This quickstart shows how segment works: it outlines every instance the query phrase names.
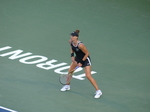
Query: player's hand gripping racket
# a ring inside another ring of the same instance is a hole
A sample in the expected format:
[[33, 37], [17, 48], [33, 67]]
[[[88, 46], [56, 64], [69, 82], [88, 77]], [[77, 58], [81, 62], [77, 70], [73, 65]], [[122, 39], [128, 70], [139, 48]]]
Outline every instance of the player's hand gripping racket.
[[78, 66], [73, 70], [71, 71], [67, 74], [62, 74], [59, 78], [59, 82], [64, 85], [69, 84], [72, 78], [72, 75], [75, 70], [79, 68], [79, 66]]

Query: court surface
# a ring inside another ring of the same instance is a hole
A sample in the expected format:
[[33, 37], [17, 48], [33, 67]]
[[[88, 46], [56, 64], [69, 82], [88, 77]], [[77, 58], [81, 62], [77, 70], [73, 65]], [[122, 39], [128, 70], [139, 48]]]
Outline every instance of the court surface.
[[[150, 110], [150, 30], [150, 0], [23, 0], [1, 0], [0, 3], [0, 106], [19, 112], [149, 112]], [[66, 92], [60, 92], [61, 85], [58, 80], [61, 72], [66, 72], [70, 64], [70, 50], [68, 42], [70, 36], [68, 34], [77, 29], [81, 30], [79, 39], [84, 42], [90, 52], [90, 54], [92, 61], [92, 67], [93, 75], [103, 93], [102, 97], [98, 99], [93, 98], [95, 91], [89, 81], [84, 77], [83, 70], [75, 73], [71, 84], [71, 90]], [[7, 112], [7, 110], [2, 110], [1, 108], [0, 112]], [[47, 65], [49, 61], [52, 65]]]

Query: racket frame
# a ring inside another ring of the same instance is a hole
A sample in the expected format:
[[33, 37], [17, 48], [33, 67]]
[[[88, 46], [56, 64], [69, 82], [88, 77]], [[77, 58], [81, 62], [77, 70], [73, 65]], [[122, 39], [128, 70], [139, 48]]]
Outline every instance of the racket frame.
[[63, 83], [62, 83], [60, 79], [61, 79], [62, 76], [67, 75], [72, 75], [75, 70], [79, 68], [79, 66], [75, 66], [77, 67], [71, 71], [67, 74], [64, 74], [60, 75], [59, 80], [59, 81], [62, 85], [66, 85], [66, 84], [70, 83], [71, 79], [73, 78], [71, 77], [72, 78], [68, 81], [70, 82]]

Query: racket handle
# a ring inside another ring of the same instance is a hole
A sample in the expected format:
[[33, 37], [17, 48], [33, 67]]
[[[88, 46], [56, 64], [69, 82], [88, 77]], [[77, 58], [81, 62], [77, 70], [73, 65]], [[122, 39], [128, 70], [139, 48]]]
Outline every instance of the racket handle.
[[77, 67], [68, 73], [69, 74], [73, 72], [81, 66], [75, 66]]
[[73, 70], [75, 70], [79, 68], [79, 66], [76, 66], [77, 67]]

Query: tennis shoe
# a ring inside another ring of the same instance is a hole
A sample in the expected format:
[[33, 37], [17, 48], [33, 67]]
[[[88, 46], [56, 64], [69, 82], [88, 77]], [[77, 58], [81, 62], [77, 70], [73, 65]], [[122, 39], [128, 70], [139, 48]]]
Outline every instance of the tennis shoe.
[[95, 94], [94, 98], [100, 98], [100, 97], [102, 94], [101, 90], [97, 90]]
[[61, 91], [65, 91], [70, 90], [70, 85], [66, 85], [64, 86], [59, 90]]

